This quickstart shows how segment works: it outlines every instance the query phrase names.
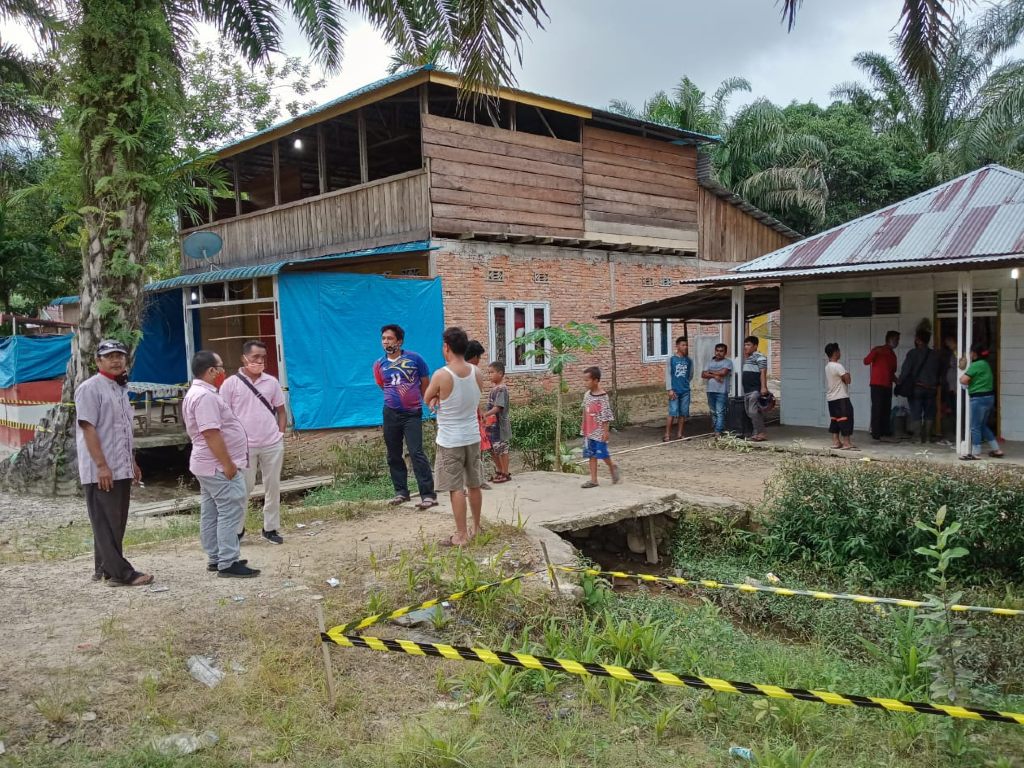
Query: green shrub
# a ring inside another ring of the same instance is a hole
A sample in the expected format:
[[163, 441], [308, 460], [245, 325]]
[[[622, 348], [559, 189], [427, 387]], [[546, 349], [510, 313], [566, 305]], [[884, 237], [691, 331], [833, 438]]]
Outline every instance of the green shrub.
[[914, 548], [929, 545], [928, 535], [914, 527], [917, 520], [927, 520], [943, 505], [947, 506], [950, 520], [963, 523], [957, 541], [971, 553], [950, 566], [950, 578], [964, 583], [980, 583], [992, 578], [1016, 580], [1024, 566], [1024, 480], [1019, 473], [1002, 470], [935, 466], [921, 463], [827, 465], [810, 461], [787, 463], [769, 485], [765, 506], [765, 534], [760, 544], [767, 559], [778, 561], [802, 561], [839, 574], [853, 570], [862, 572], [866, 578], [889, 584], [925, 584], [926, 564]]
[[[527, 467], [534, 470], [551, 470], [554, 465], [553, 449], [555, 438], [556, 407], [549, 402], [541, 401], [523, 405], [512, 405], [509, 414], [512, 433], [511, 448], [519, 453]], [[571, 439], [579, 434], [581, 422], [581, 412], [579, 404], [563, 407], [562, 422], [563, 441]]]
[[367, 481], [381, 477], [387, 473], [387, 465], [386, 450], [382, 439], [377, 439], [366, 442], [352, 443], [344, 443], [332, 446], [330, 450], [333, 456], [332, 469], [336, 478], [347, 477], [359, 481]]

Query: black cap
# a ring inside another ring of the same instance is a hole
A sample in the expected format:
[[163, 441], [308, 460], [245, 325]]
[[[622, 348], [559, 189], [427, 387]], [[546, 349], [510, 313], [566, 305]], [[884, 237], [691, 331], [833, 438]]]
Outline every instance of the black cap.
[[125, 344], [115, 339], [108, 339], [101, 341], [96, 352], [96, 357], [101, 357], [113, 353], [121, 353], [127, 355], [129, 350]]

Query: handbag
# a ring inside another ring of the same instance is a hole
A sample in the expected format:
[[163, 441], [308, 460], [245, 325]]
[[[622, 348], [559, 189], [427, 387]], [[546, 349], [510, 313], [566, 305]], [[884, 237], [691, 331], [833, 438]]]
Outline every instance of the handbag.
[[895, 394], [910, 399], [913, 395], [916, 385], [917, 379], [930, 357], [932, 350], [928, 349], [924, 357], [908, 379], [901, 379], [896, 386], [894, 390]]
[[240, 371], [235, 374], [244, 383], [267, 409], [276, 417], [277, 411], [255, 387]]

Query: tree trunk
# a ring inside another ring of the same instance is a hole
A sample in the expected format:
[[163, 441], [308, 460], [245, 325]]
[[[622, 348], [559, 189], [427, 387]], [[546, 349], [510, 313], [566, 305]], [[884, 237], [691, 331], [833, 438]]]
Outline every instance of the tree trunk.
[[561, 432], [562, 418], [562, 402], [563, 374], [559, 372], [558, 387], [556, 394], [556, 424], [555, 447], [555, 471], [562, 472]]
[[[62, 402], [72, 403], [76, 387], [96, 371], [95, 352], [101, 339], [113, 337], [125, 342], [133, 351], [139, 340], [145, 261], [148, 249], [150, 196], [156, 194], [154, 172], [174, 138], [169, 126], [176, 89], [170, 37], [160, 0], [95, 0], [81, 3], [82, 13], [63, 44], [76, 52], [67, 72], [69, 94], [62, 128], [65, 148], [78, 173], [83, 244], [79, 323], [63, 385]], [[77, 490], [74, 409], [65, 406], [56, 408], [32, 441], [11, 459], [0, 465], [0, 478], [13, 488], [50, 494]]]

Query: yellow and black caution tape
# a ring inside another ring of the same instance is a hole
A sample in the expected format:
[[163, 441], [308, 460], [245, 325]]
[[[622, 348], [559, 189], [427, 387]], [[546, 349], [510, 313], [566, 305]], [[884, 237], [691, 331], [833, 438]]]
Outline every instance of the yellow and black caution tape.
[[445, 597], [428, 600], [416, 605], [405, 606], [386, 613], [379, 613], [368, 617], [331, 628], [324, 635], [330, 639], [343, 637], [348, 632], [360, 631], [383, 621], [392, 620], [416, 611], [432, 608], [442, 603], [456, 601], [470, 595], [479, 594], [486, 591], [515, 582], [525, 577], [540, 572], [533, 571], [518, 573], [497, 581], [477, 585]]
[[46, 428], [37, 425], [24, 423], [6, 419], [0, 419], [0, 426], [16, 429], [30, 430], [48, 432], [53, 430]]
[[6, 399], [0, 398], [0, 405], [4, 405], [17, 406], [21, 405], [30, 406], [42, 405], [55, 406], [74, 408], [74, 403], [68, 402], [40, 401]]
[[[700, 588], [733, 590], [748, 593], [764, 593], [788, 597], [808, 597], [821, 600], [845, 600], [863, 604], [883, 604], [911, 608], [935, 608], [939, 607], [936, 603], [927, 601], [864, 595], [848, 593], [837, 593], [815, 590], [794, 589], [756, 584], [721, 582], [709, 579], [689, 579], [672, 576], [659, 576], [648, 574], [601, 570], [582, 567], [564, 566], [554, 566], [557, 570], [580, 573], [587, 575], [611, 577]], [[1024, 616], [1024, 610], [957, 604], [949, 605], [949, 610], [959, 612], [973, 612], [1012, 617]]]
[[913, 702], [887, 698], [861, 696], [823, 691], [730, 681], [722, 679], [675, 674], [667, 671], [635, 669], [597, 663], [589, 663], [528, 654], [405, 640], [394, 640], [324, 632], [321, 639], [348, 648], [363, 648], [377, 651], [401, 653], [414, 656], [427, 656], [536, 670], [548, 670], [583, 676], [605, 677], [623, 681], [649, 683], [726, 693], [754, 695], [776, 699], [813, 702], [835, 706], [877, 709], [891, 712], [928, 714], [963, 719], [1024, 725], [1024, 714], [925, 702]]

